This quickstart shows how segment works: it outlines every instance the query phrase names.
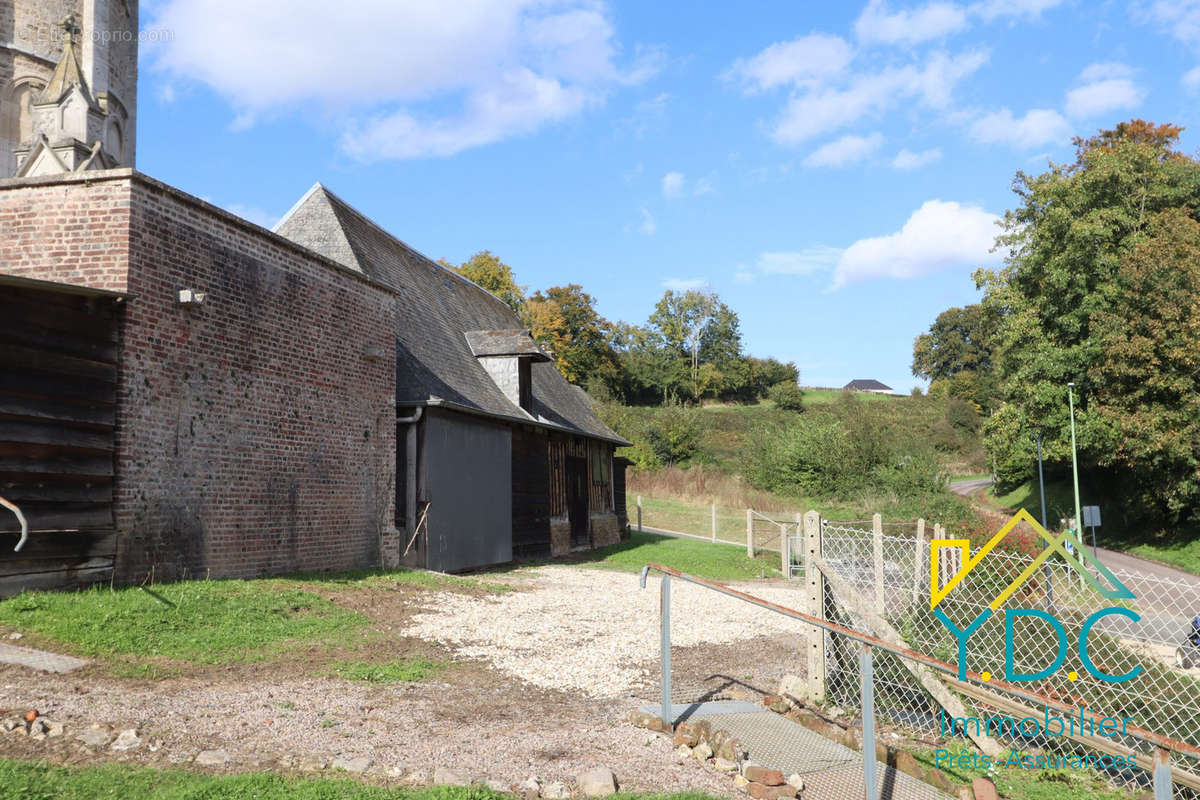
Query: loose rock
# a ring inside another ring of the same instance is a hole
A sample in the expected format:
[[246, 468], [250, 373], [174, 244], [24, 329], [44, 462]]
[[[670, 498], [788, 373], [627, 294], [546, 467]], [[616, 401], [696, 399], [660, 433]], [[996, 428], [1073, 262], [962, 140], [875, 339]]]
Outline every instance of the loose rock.
[[749, 765], [744, 769], [743, 773], [747, 780], [769, 786], [780, 786], [788, 783], [781, 771], [776, 769], [771, 769], [757, 765]]
[[781, 800], [784, 798], [791, 798], [796, 796], [796, 790], [791, 786], [787, 784], [777, 785], [767, 785], [756, 782], [750, 782], [747, 788], [750, 795], [757, 800]]
[[369, 769], [373, 762], [370, 758], [363, 756], [364, 757], [344, 758], [337, 758], [332, 763], [332, 768], [339, 768], [349, 772], [358, 773], [362, 773]]
[[142, 742], [138, 735], [136, 729], [126, 729], [120, 733], [115, 741], [110, 745], [111, 749], [119, 751], [125, 751], [135, 749], [141, 746]]
[[222, 766], [227, 764], [232, 760], [228, 753], [224, 750], [206, 750], [200, 752], [195, 758], [194, 763], [200, 766]]
[[738, 763], [718, 757], [713, 760], [713, 767], [718, 770], [724, 772], [734, 772], [738, 770]]
[[587, 797], [607, 796], [616, 792], [616, 778], [612, 771], [603, 767], [598, 767], [587, 771], [576, 777], [576, 781], [582, 794]]
[[972, 787], [976, 800], [998, 800], [998, 794], [994, 784], [990, 779], [983, 777], [975, 779], [972, 783]]
[[531, 800], [540, 796], [541, 788], [541, 781], [535, 776], [531, 776], [518, 787], [518, 793], [527, 800]]
[[695, 747], [694, 746], [692, 753], [693, 757], [702, 762], [706, 761], [713, 756], [713, 749], [706, 743], [702, 742]]
[[327, 768], [328, 764], [326, 760], [313, 756], [302, 756], [299, 760], [298, 766], [301, 771], [312, 772], [318, 772]]
[[564, 785], [560, 782], [553, 782], [543, 786], [541, 796], [547, 800], [564, 800], [570, 797], [570, 793]]
[[105, 726], [94, 724], [93, 725], [81, 731], [75, 738], [89, 747], [101, 747], [107, 745], [112, 738], [110, 730]]
[[434, 784], [438, 784], [462, 786], [468, 785], [468, 781], [453, 771], [439, 766], [434, 769], [432, 780]]
[[804, 788], [804, 783], [803, 779], [799, 774], [793, 773], [787, 778], [787, 783], [795, 789], [797, 793], [802, 792]]

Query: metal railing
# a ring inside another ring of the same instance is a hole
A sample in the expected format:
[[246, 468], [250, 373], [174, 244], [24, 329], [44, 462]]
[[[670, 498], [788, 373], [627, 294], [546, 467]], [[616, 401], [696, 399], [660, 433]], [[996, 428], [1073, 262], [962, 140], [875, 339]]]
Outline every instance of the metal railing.
[[[671, 685], [670, 602], [671, 578], [691, 583], [799, 621], [829, 633], [838, 634], [859, 644], [860, 696], [863, 725], [863, 746], [865, 797], [869, 800], [878, 798], [878, 782], [876, 769], [873, 647], [957, 679], [960, 669], [949, 663], [832, 621], [782, 606], [738, 590], [655, 563], [643, 566], [639, 585], [645, 589], [650, 570], [661, 573], [660, 637], [661, 659], [662, 719], [669, 724], [673, 724]], [[1155, 800], [1171, 799], [1173, 781], [1170, 759], [1171, 752], [1200, 758], [1200, 748], [1135, 726], [1126, 726], [1125, 734], [1155, 747], [1152, 770]], [[1038, 694], [992, 676], [985, 681], [980, 673], [966, 670], [966, 685], [973, 685], [1039, 705], [1098, 725], [1102, 717], [1088, 709], [1071, 706], [1051, 697]]]

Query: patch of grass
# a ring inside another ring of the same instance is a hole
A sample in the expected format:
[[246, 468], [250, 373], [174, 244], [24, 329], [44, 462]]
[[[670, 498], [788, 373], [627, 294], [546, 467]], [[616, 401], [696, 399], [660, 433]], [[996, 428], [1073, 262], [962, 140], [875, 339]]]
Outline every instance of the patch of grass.
[[[1131, 796], [1131, 792], [1117, 789], [1100, 773], [1092, 769], [1031, 769], [997, 766], [990, 770], [950, 767], [944, 762], [940, 768], [944, 775], [958, 785], [969, 785], [975, 777], [988, 777], [993, 780], [1001, 796], [1029, 800], [1121, 800]], [[917, 761], [936, 768], [935, 752], [924, 751], [915, 755]], [[967, 747], [959, 742], [951, 742], [945, 749], [955, 754], [969, 753]]]
[[[447, 786], [395, 789], [372, 786], [346, 778], [290, 778], [266, 774], [215, 776], [176, 770], [162, 770], [115, 765], [75, 768], [58, 767], [0, 759], [0, 797], [27, 800], [174, 800], [498, 800], [509, 797], [478, 785], [466, 787]], [[696, 793], [681, 793], [669, 795], [618, 795], [629, 800], [712, 800], [709, 796]]]
[[404, 682], [418, 682], [438, 673], [445, 667], [444, 663], [422, 659], [404, 659], [388, 662], [344, 662], [334, 665], [333, 672], [339, 677], [349, 680], [374, 684]]
[[[1014, 512], [1023, 508], [1040, 522], [1041, 516], [1041, 503], [1039, 487], [1037, 481], [1033, 480], [1020, 485], [1005, 493], [997, 495], [994, 488], [989, 488], [985, 494], [1002, 508]], [[1074, 495], [1073, 486], [1070, 481], [1046, 481], [1046, 492], [1047, 521], [1053, 527], [1057, 527], [1060, 519], [1074, 516]]]
[[1177, 567], [1193, 574], [1200, 575], [1200, 538], [1159, 544], [1150, 542], [1142, 543], [1125, 548], [1128, 553]]
[[719, 581], [746, 580], [763, 576], [778, 576], [779, 557], [771, 553], [770, 560], [747, 558], [744, 549], [729, 545], [635, 532], [628, 541], [591, 551], [584, 558], [584, 564], [636, 572], [649, 562], [659, 563], [697, 576]]
[[258, 661], [296, 645], [305, 645], [349, 633], [368, 623], [365, 617], [340, 607], [310, 591], [301, 590], [277, 581], [183, 581], [144, 589], [133, 587], [113, 590], [101, 587], [75, 593], [31, 592], [0, 602], [0, 623], [41, 634], [80, 654], [96, 657], [135, 655], [148, 660], [163, 658], [206, 664]]
[[835, 402], [848, 394], [852, 395], [862, 400], [869, 401], [906, 400], [908, 396], [898, 396], [858, 392], [853, 393], [838, 389], [815, 389], [802, 387], [805, 404], [819, 404]]
[[469, 577], [449, 575], [420, 569], [398, 568], [387, 570], [361, 570], [333, 573], [320, 573], [304, 572], [285, 576], [279, 580], [295, 581], [316, 586], [330, 585], [340, 587], [403, 586], [430, 589], [465, 589], [482, 590], [494, 593], [504, 593], [514, 590], [510, 585], [484, 581]]

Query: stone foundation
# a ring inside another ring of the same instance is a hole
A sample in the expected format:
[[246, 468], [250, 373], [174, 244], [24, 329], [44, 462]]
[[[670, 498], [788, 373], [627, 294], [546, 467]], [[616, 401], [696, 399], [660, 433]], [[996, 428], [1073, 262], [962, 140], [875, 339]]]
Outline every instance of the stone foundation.
[[619, 543], [621, 539], [621, 532], [617, 516], [610, 511], [598, 514], [592, 514], [590, 520], [593, 543], [595, 547], [601, 547]]
[[564, 516], [561, 517], [551, 517], [550, 522], [551, 544], [551, 554], [553, 558], [571, 553], [571, 528], [569, 518]]

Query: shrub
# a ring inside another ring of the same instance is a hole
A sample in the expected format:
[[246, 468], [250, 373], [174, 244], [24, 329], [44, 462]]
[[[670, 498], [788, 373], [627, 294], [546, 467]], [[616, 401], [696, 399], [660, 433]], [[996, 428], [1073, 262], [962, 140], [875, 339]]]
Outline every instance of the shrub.
[[791, 381], [782, 381], [771, 386], [767, 393], [768, 398], [773, 402], [778, 409], [800, 412], [804, 410], [803, 401], [804, 394], [797, 384]]
[[668, 406], [657, 412], [645, 431], [645, 438], [655, 457], [662, 463], [667, 465], [678, 464], [691, 458], [696, 452], [699, 446], [702, 429], [696, 411], [679, 406]]

